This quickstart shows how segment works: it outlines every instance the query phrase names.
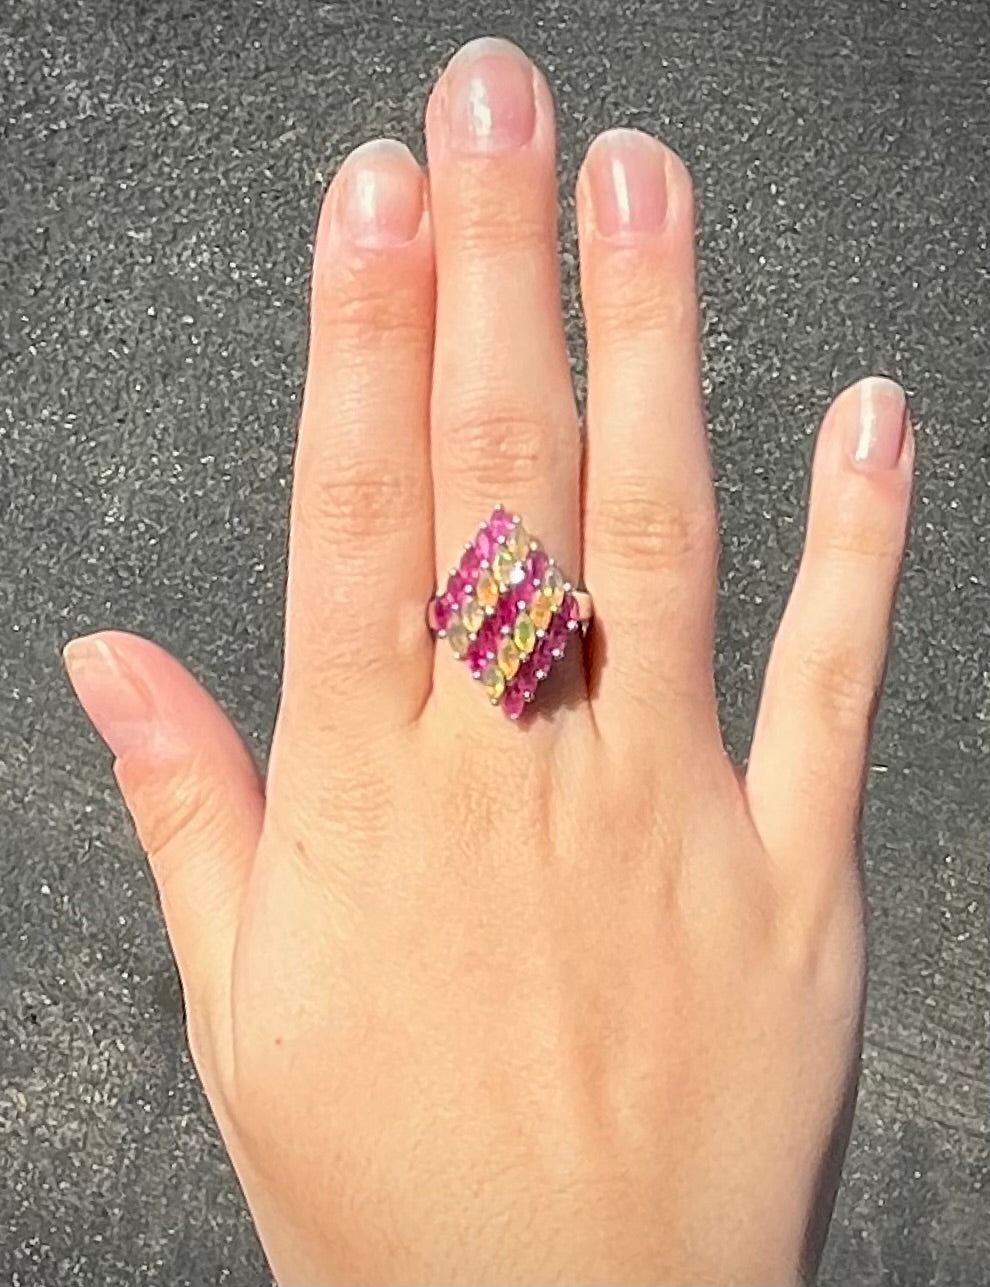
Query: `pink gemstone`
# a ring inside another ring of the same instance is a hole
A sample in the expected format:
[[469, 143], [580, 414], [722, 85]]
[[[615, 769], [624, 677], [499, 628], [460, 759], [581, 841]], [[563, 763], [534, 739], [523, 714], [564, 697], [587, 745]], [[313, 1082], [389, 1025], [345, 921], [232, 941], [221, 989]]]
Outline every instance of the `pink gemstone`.
[[513, 524], [511, 515], [503, 509], [496, 509], [489, 520], [487, 526], [493, 538], [505, 537], [512, 530]]
[[482, 647], [484, 657], [494, 656], [497, 646], [499, 633], [493, 617], [489, 617], [485, 621], [478, 633], [476, 642]]
[[506, 688], [501, 703], [502, 709], [507, 717], [514, 720], [519, 718], [525, 708], [526, 703], [524, 692], [517, 682]]
[[445, 596], [435, 598], [433, 605], [433, 617], [435, 624], [437, 630], [445, 630], [450, 622], [452, 611], [452, 605], [449, 599]]
[[446, 596], [455, 603], [462, 602], [472, 591], [472, 583], [457, 571], [452, 574], [448, 580], [446, 588]]
[[556, 655], [562, 655], [570, 640], [570, 633], [561, 612], [557, 612], [554, 616], [546, 635], [550, 645]]
[[531, 698], [536, 691], [539, 681], [536, 676], [536, 654], [535, 652], [523, 662], [518, 671], [513, 684], [513, 689], [520, 691], [524, 698]]
[[464, 660], [470, 672], [475, 675], [480, 672], [487, 663], [488, 657], [487, 652], [479, 637], [470, 644], [464, 656]]
[[474, 542], [474, 548], [477, 554], [479, 560], [490, 561], [495, 549], [495, 542], [490, 531], [487, 527], [482, 527], [476, 536]]
[[460, 560], [459, 569], [463, 578], [473, 584], [480, 569], [481, 556], [474, 545], [466, 549]]
[[529, 569], [529, 576], [533, 584], [539, 584], [542, 580], [544, 574], [548, 566], [549, 562], [548, 558], [544, 551], [539, 549], [531, 552], [528, 559]]
[[519, 585], [512, 587], [511, 596], [514, 603], [518, 606], [526, 608], [531, 604], [534, 596], [536, 587], [532, 579], [528, 575]]
[[567, 623], [578, 622], [579, 618], [579, 610], [577, 602], [573, 595], [569, 593], [564, 596], [559, 612]]
[[516, 605], [513, 594], [509, 593], [501, 597], [495, 606], [491, 620], [495, 623], [496, 633], [500, 633], [505, 627], [511, 627], [515, 620], [517, 613]]
[[550, 673], [554, 660], [551, 640], [546, 636], [539, 640], [530, 659], [534, 672], [539, 671], [545, 676]]

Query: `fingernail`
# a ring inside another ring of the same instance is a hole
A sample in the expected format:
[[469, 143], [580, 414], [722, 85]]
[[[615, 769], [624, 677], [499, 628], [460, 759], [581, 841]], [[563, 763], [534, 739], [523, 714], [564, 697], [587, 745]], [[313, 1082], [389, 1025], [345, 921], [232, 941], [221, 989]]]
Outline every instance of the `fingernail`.
[[858, 384], [859, 399], [858, 416], [850, 425], [850, 451], [853, 465], [864, 472], [879, 472], [894, 469], [900, 459], [906, 428], [906, 396], [900, 385], [887, 377], [869, 377]]
[[135, 674], [102, 638], [85, 637], [68, 642], [63, 651], [63, 659], [70, 682], [83, 709], [115, 757], [119, 758], [137, 749], [144, 749], [155, 740], [157, 713], [150, 694]]
[[355, 245], [366, 248], [387, 248], [406, 244], [414, 239], [419, 229], [423, 211], [423, 184], [421, 171], [410, 151], [401, 143], [388, 139], [370, 141], [356, 149], [346, 160], [341, 172], [338, 214], [344, 234]]
[[600, 235], [609, 238], [633, 234], [656, 234], [663, 228], [667, 213], [666, 161], [664, 146], [648, 136], [633, 130], [612, 130], [598, 137], [589, 150], [587, 168], [595, 225]]
[[499, 154], [527, 145], [534, 134], [536, 114], [532, 65], [522, 52], [509, 42], [492, 38], [471, 41], [457, 52], [445, 71], [443, 109], [448, 140], [455, 149], [468, 153]]

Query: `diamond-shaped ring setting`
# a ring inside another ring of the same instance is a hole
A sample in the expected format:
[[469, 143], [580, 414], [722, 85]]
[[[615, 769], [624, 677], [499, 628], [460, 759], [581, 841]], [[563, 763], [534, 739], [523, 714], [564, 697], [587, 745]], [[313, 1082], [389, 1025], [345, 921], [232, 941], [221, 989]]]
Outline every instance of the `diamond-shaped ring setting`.
[[518, 719], [554, 666], [558, 664], [591, 611], [587, 594], [576, 591], [538, 541], [528, 533], [521, 519], [498, 505], [465, 548], [457, 567], [451, 570], [446, 586], [431, 599], [428, 614], [430, 627], [447, 642], [455, 657], [463, 661], [490, 701], [512, 719]]

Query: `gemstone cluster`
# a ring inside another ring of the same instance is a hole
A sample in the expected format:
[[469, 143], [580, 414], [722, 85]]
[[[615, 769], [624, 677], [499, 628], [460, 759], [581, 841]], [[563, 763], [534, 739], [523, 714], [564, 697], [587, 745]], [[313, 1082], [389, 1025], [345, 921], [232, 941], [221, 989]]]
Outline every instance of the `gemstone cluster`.
[[452, 569], [445, 587], [430, 601], [430, 623], [481, 686], [491, 703], [499, 706], [510, 719], [518, 719], [561, 657], [579, 628], [579, 610], [571, 586], [537, 540], [528, 533], [521, 520], [498, 506], [466, 547], [456, 568]]

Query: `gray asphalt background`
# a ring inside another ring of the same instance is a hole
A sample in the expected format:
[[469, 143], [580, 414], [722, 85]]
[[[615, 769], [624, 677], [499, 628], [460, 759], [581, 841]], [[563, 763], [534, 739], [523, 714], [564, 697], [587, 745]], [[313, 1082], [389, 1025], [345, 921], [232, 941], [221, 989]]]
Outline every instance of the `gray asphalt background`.
[[490, 5], [365, 3], [2, 0], [0, 4], [0, 800], [0, 1282], [58, 1287], [266, 1283], [262, 1258], [183, 1050], [179, 995], [147, 878], [102, 753], [66, 691], [57, 650], [70, 635], [111, 623], [155, 635], [208, 680], [262, 754], [276, 705], [289, 468], [303, 357], [309, 241], [322, 184], [350, 146], [392, 132], [422, 153], [418, 129], [428, 84], [461, 40], [487, 31], [517, 38], [550, 74], [559, 98], [568, 321], [581, 380], [569, 190], [583, 149], [597, 130], [618, 122], [655, 130], [687, 157], [700, 189], [707, 385], [724, 539], [719, 637], [719, 686], [729, 742], [743, 754], [766, 652], [799, 552], [812, 433], [830, 394], [864, 371], [888, 371], [906, 383], [919, 427], [919, 486], [888, 687], [877, 730], [863, 834], [873, 912], [871, 982], [860, 1107], [821, 1281], [867, 1287], [990, 1284], [987, 895], [990, 641], [987, 225], [990, 206], [990, 9], [985, 0], [679, 0]]

